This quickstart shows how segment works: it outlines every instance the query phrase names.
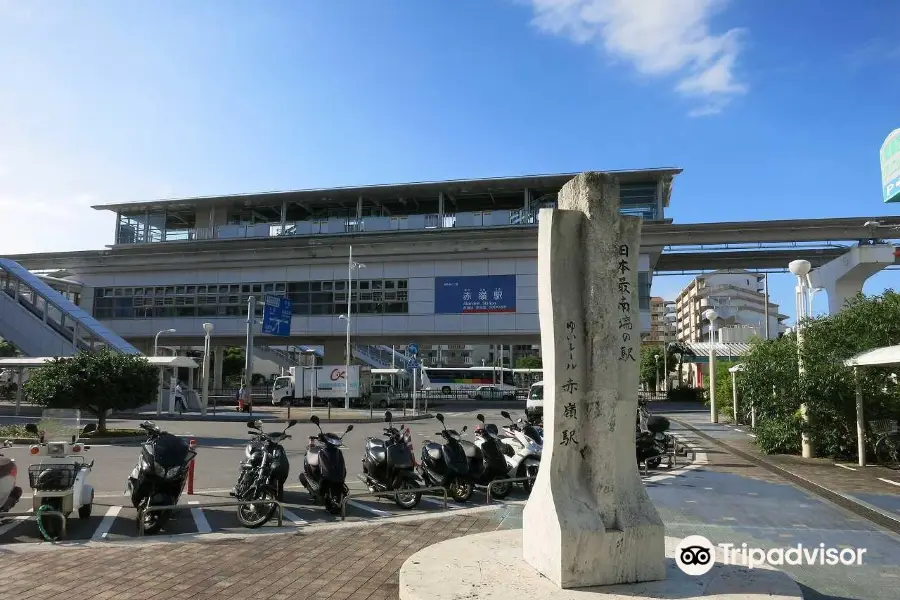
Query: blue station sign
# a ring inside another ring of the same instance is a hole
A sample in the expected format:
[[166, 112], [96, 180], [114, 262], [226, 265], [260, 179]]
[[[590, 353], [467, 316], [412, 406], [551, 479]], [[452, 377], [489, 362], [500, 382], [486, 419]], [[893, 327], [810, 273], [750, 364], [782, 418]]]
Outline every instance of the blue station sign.
[[494, 313], [516, 313], [516, 275], [492, 275], [488, 276], [435, 277], [435, 314], [471, 314]]

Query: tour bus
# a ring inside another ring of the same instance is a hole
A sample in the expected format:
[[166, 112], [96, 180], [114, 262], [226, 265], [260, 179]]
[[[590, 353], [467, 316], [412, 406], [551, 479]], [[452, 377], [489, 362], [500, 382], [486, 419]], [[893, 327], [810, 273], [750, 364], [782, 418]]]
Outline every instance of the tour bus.
[[422, 371], [422, 388], [439, 391], [443, 394], [450, 394], [462, 391], [469, 392], [481, 386], [493, 386], [499, 393], [508, 392], [515, 393], [516, 387], [512, 369], [494, 367], [440, 368], [424, 367]]

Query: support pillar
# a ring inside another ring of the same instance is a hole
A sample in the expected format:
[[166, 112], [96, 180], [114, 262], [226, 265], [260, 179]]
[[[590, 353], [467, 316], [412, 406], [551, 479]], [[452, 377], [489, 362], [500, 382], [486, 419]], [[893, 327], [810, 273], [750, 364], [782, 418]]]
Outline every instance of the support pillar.
[[223, 387], [223, 371], [224, 349], [223, 347], [216, 347], [213, 351], [214, 362], [213, 377], [214, 382], [213, 387], [220, 394]]
[[891, 244], [858, 245], [842, 256], [812, 271], [809, 275], [813, 288], [822, 288], [827, 292], [829, 315], [841, 311], [848, 301], [862, 291], [865, 281], [872, 276], [895, 262], [894, 248]]
[[15, 409], [15, 413], [18, 417], [20, 410], [20, 406], [23, 398], [24, 376], [24, 367], [18, 367], [17, 372], [16, 381], [17, 385], [15, 401], [16, 401]]
[[345, 363], [346, 343], [344, 340], [329, 340], [325, 342], [323, 352], [323, 364], [330, 365], [342, 365]]
[[666, 577], [664, 524], [642, 484], [634, 456], [634, 422], [637, 406], [639, 344], [640, 336], [637, 280], [641, 218], [620, 215], [618, 178], [607, 173], [582, 173], [559, 191], [558, 209], [544, 209], [540, 219], [538, 249], [538, 291], [545, 388], [545, 444], [538, 474], [523, 514], [523, 559], [537, 571], [562, 589], [662, 580]]

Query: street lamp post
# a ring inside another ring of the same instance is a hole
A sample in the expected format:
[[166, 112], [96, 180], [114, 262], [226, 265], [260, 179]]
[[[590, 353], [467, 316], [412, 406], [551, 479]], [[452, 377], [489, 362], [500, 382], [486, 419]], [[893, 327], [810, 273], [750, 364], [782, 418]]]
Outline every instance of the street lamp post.
[[704, 314], [705, 318], [710, 322], [710, 329], [709, 377], [710, 395], [710, 415], [711, 423], [718, 423], [718, 412], [716, 404], [716, 379], [715, 381], [716, 367], [715, 334], [715, 321], [718, 316], [717, 312], [713, 309], [708, 309]]
[[211, 349], [211, 334], [214, 328], [213, 323], [204, 323], [203, 328], [205, 333], [203, 361], [202, 366], [202, 379], [201, 414], [205, 417], [207, 411], [209, 392], [209, 357]]
[[[796, 337], [798, 353], [798, 372], [802, 385], [802, 381], [805, 371], [802, 356], [802, 349], [804, 337], [805, 320], [809, 315], [811, 309], [809, 291], [812, 287], [809, 280], [809, 273], [812, 265], [806, 260], [796, 260], [789, 263], [788, 269], [797, 277], [796, 296]], [[807, 431], [809, 424], [808, 408], [805, 399], [801, 397], [800, 411], [804, 426], [801, 441], [802, 457], [807, 458], [813, 458], [812, 448]]]
[[352, 278], [354, 269], [361, 269], [366, 267], [366, 265], [353, 261], [352, 256], [352, 244], [349, 248], [348, 268], [347, 301], [347, 314], [340, 317], [346, 319], [346, 337], [345, 360], [345, 409], [349, 410], [350, 406], [349, 393], [349, 371], [351, 359], [351, 346], [350, 329], [352, 310]]
[[654, 354], [655, 366], [655, 373], [656, 377], [655, 384], [655, 392], [659, 392], [659, 361], [660, 357], [657, 353], [655, 356]]
[[158, 342], [160, 335], [167, 333], [175, 333], [177, 329], [171, 328], [169, 329], [162, 330], [156, 333], [154, 340], [154, 347], [153, 356], [158, 356]]

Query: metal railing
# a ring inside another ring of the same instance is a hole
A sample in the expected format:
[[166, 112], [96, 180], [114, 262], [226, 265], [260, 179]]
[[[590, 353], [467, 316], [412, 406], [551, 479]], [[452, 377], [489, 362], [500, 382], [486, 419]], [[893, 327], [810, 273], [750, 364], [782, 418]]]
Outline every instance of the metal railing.
[[410, 491], [396, 490], [392, 491], [370, 492], [366, 492], [355, 494], [348, 494], [341, 503], [341, 520], [346, 520], [346, 507], [349, 502], [356, 498], [377, 497], [391, 497], [395, 496], [399, 493], [413, 493], [440, 492], [443, 496], [444, 506], [444, 510], [448, 510], [448, 495], [447, 491], [444, 487], [434, 486], [435, 487], [415, 488]]
[[479, 488], [486, 488], [486, 504], [491, 504], [491, 493], [494, 486], [500, 483], [516, 483], [526, 481], [533, 481], [537, 478], [536, 477], [520, 477], [494, 480], [486, 486], [475, 486]]
[[278, 508], [277, 523], [279, 527], [283, 526], [283, 506], [282, 502], [274, 500], [258, 501], [232, 501], [199, 505], [184, 504], [174, 505], [152, 506], [139, 510], [137, 514], [138, 526], [138, 537], [144, 536], [144, 514], [151, 512], [178, 511], [188, 509], [199, 509], [250, 505], [265, 504], [270, 505], [274, 504]]
[[[2, 514], [2, 520], [17, 520], [21, 521], [34, 519], [36, 521], [39, 513], [33, 512], [26, 513], [6, 513]], [[67, 517], [61, 512], [53, 510], [45, 510], [40, 513], [40, 516], [50, 515], [55, 516], [60, 518], [62, 526], [60, 538], [61, 539], [66, 536], [67, 530]]]

